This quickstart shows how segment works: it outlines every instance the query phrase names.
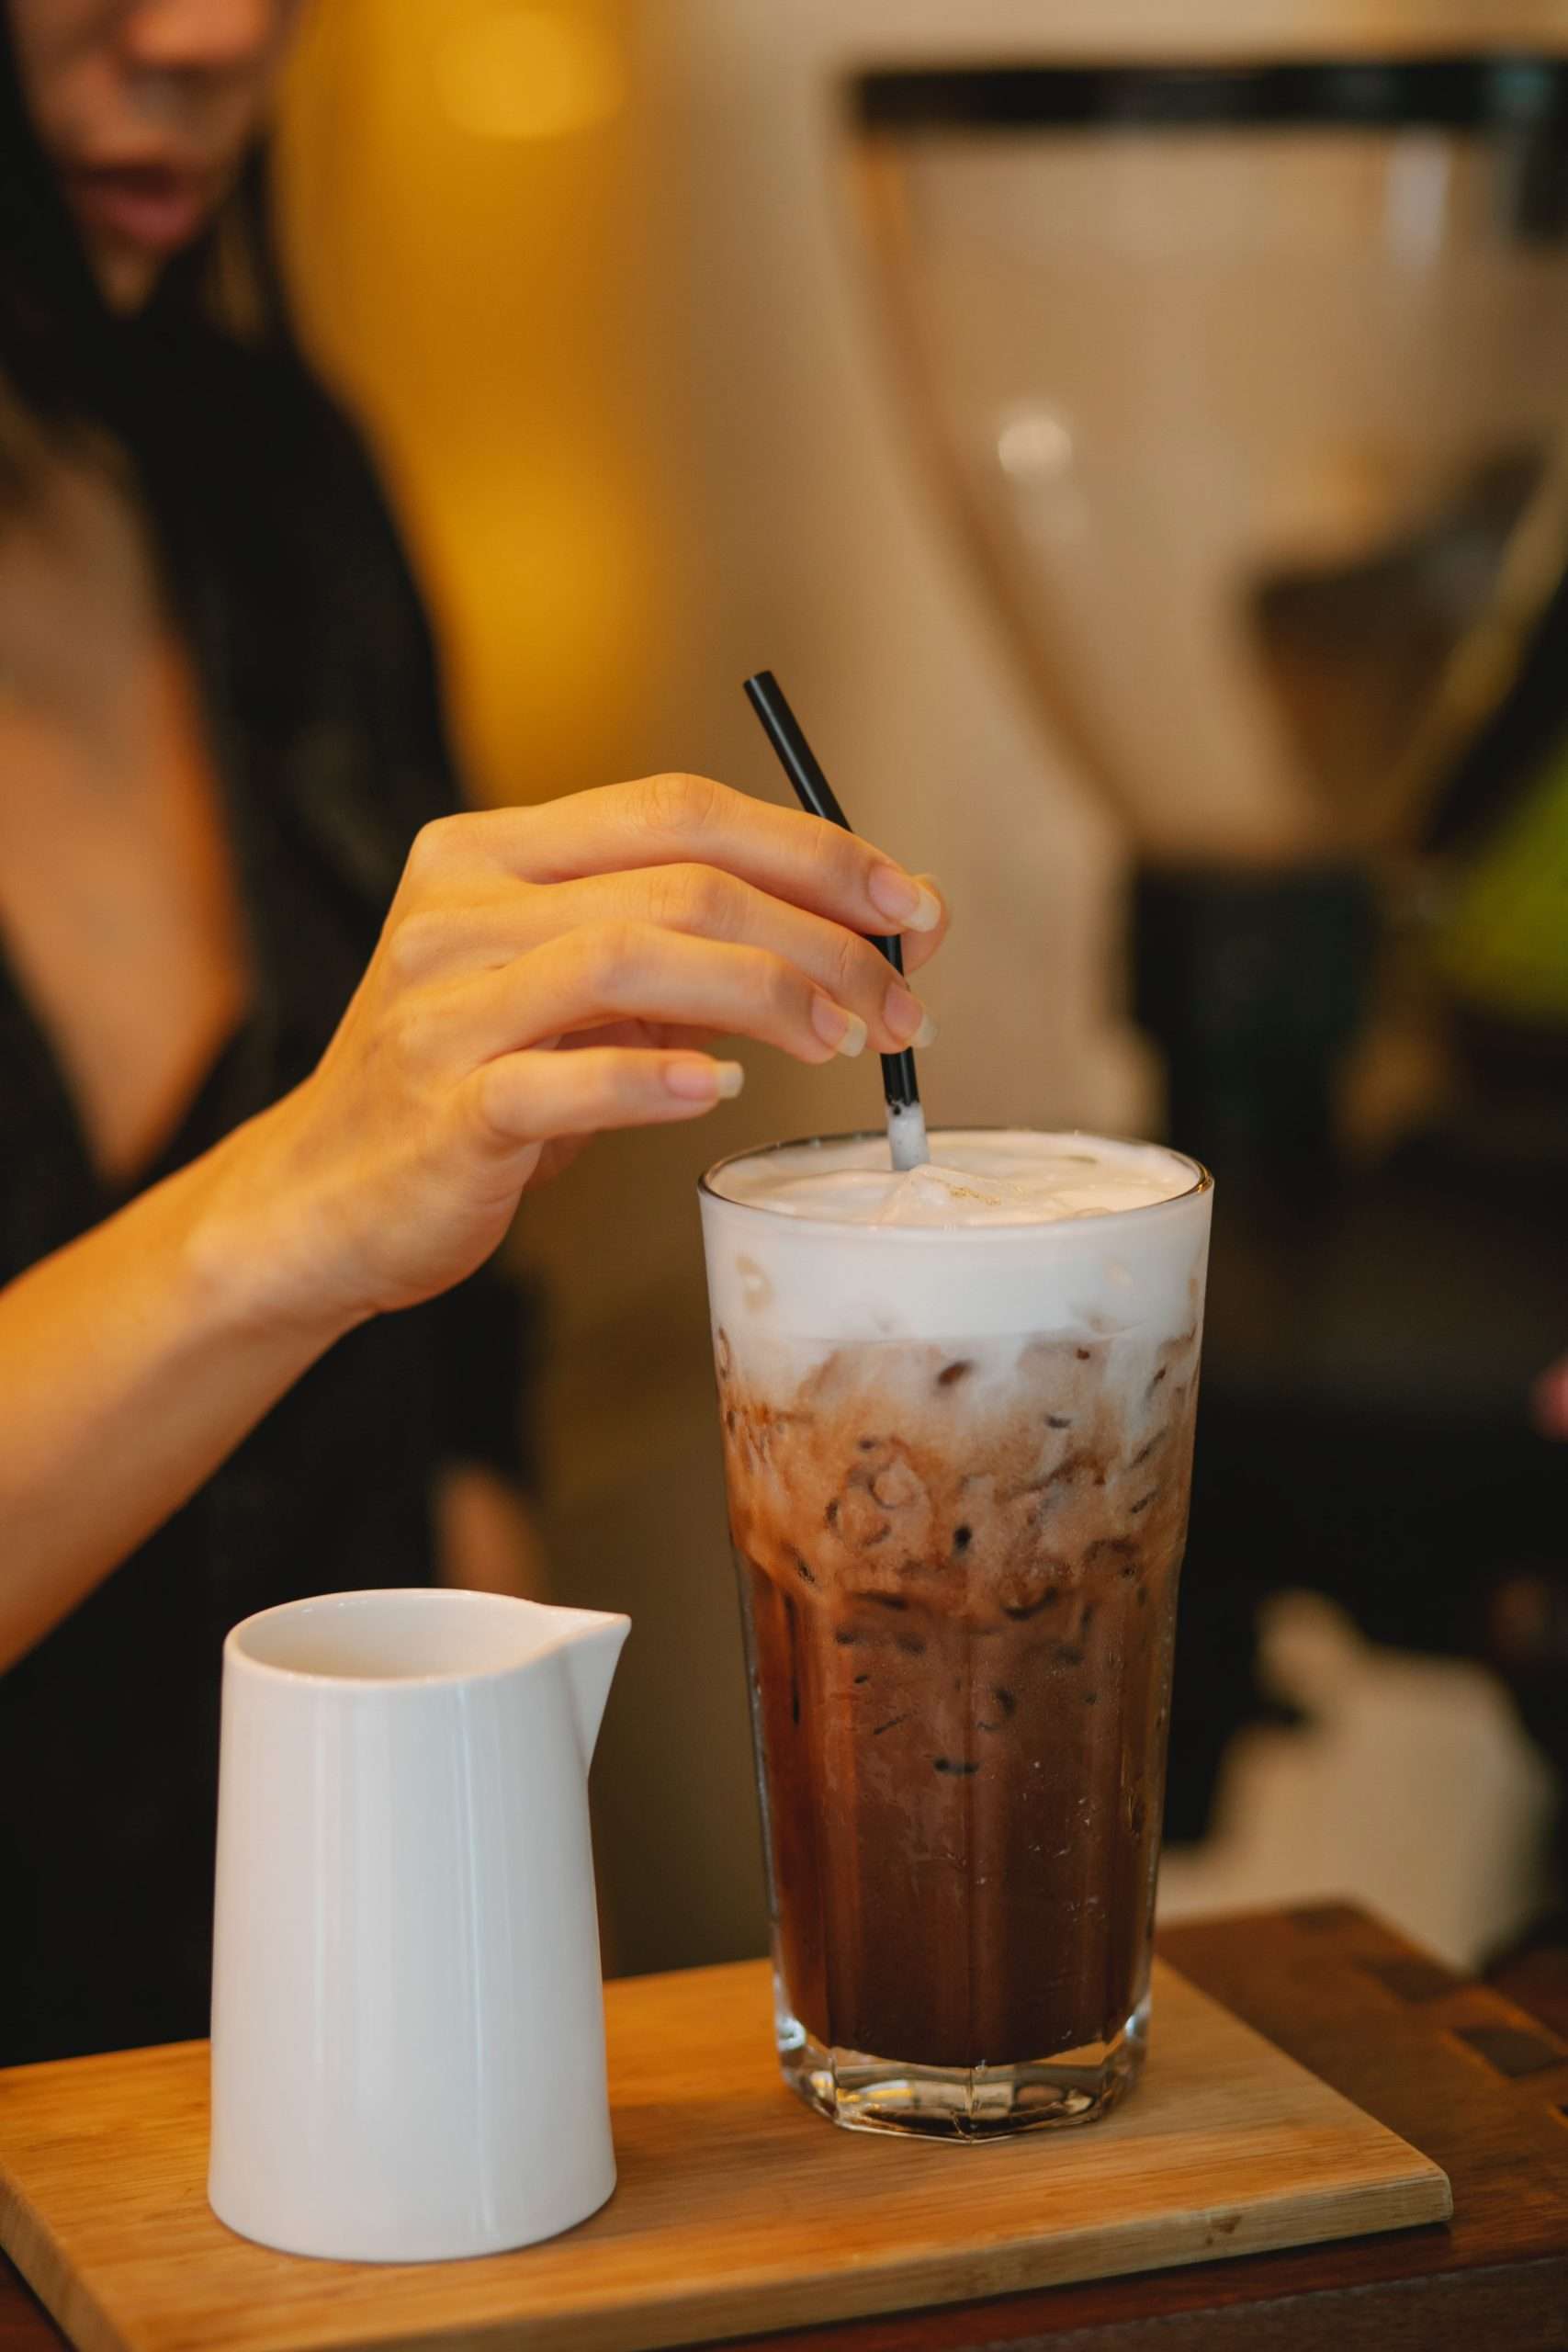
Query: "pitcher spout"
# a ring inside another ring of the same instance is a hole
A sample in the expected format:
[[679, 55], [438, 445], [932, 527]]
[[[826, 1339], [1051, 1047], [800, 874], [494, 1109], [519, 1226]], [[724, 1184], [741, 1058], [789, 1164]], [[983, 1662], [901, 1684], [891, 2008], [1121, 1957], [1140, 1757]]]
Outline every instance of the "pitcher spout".
[[562, 1609], [558, 1613], [568, 1634], [562, 1650], [584, 1770], [592, 1762], [610, 1688], [631, 1621], [623, 1614]]

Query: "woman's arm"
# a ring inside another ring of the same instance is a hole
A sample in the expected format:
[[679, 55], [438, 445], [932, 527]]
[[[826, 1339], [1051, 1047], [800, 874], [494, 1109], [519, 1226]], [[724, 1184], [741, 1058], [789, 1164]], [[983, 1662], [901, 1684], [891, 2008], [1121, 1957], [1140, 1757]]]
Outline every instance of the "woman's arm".
[[543, 807], [440, 820], [417, 841], [373, 959], [320, 1066], [304, 1083], [208, 1154], [0, 1292], [0, 1668], [20, 1656], [179, 1506], [310, 1363], [359, 1320], [436, 1296], [491, 1256], [546, 1152], [603, 1129], [699, 1117], [727, 1091], [724, 1069], [702, 1046], [716, 1033], [772, 1042], [806, 1062], [909, 1043], [922, 1013], [863, 934], [907, 927], [911, 971], [941, 938], [941, 902], [870, 845], [818, 820], [757, 803], [701, 778], [660, 777]]
[[336, 1310], [313, 1317], [302, 1300], [281, 1313], [255, 1278], [257, 1270], [225, 1209], [233, 1159], [246, 1148], [243, 1130], [0, 1291], [0, 1672], [28, 1650], [190, 1496], [273, 1404], [355, 1318]]
[[[0, 1364], [23, 1375], [3, 1382], [6, 1426], [0, 1437], [0, 1673], [22, 1655], [197, 1488], [271, 1406], [345, 1328], [341, 1320], [278, 1319], [203, 1230], [222, 1171], [216, 1153], [143, 1195], [125, 1210], [0, 1291]], [[547, 1597], [543, 1548], [534, 1510], [519, 1487], [487, 1463], [450, 1462], [439, 1470], [433, 1497], [433, 1528], [439, 1577], [446, 1584], [536, 1599]]]

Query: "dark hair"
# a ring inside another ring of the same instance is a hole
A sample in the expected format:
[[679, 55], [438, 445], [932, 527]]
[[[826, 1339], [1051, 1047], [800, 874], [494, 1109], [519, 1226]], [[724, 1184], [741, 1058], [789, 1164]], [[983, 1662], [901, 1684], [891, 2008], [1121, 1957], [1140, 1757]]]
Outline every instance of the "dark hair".
[[[44, 445], [113, 446], [141, 503], [171, 614], [186, 639], [220, 765], [312, 822], [312, 801], [332, 800], [333, 861], [367, 898], [382, 900], [396, 878], [398, 842], [454, 796], [424, 611], [361, 437], [308, 366], [293, 334], [270, 239], [266, 154], [258, 145], [218, 220], [166, 269], [151, 301], [134, 316], [117, 316], [104, 299], [27, 108], [5, 4], [0, 0], [0, 531], [6, 497], [25, 491], [28, 453]], [[326, 763], [332, 793], [312, 791]]]
[[[186, 461], [172, 470], [184, 480], [217, 423], [200, 398], [205, 381], [243, 341], [302, 379], [307, 373], [292, 341], [267, 234], [264, 161], [258, 149], [219, 221], [167, 267], [149, 304], [132, 317], [117, 316], [104, 299], [27, 108], [6, 10], [0, 5], [0, 379], [10, 398], [14, 423], [56, 436], [108, 433], [153, 493], [171, 444], [178, 446]], [[192, 450], [192, 423], [205, 427]], [[7, 453], [16, 467], [22, 454], [13, 447]]]

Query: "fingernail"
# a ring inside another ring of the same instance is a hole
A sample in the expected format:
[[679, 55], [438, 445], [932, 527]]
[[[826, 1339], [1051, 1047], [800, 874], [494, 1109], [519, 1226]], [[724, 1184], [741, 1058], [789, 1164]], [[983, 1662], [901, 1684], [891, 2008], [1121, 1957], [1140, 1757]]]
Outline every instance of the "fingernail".
[[901, 929], [923, 933], [931, 931], [940, 924], [942, 910], [941, 901], [932, 890], [888, 864], [874, 867], [868, 881], [869, 895], [878, 910]]
[[912, 1041], [913, 1046], [919, 1048], [931, 1046], [936, 1042], [939, 1035], [938, 1024], [927, 1012]]
[[739, 1095], [744, 1081], [744, 1069], [737, 1062], [694, 1058], [666, 1064], [662, 1072], [667, 1090], [679, 1100], [709, 1103]]
[[861, 1017], [848, 1011], [825, 995], [818, 993], [813, 999], [811, 1012], [813, 1025], [822, 1041], [842, 1056], [852, 1057], [862, 1053], [867, 1041], [867, 1026]]
[[884, 1002], [884, 1019], [902, 1046], [919, 1042], [919, 1034], [930, 1019], [917, 997], [898, 980], [893, 980], [887, 989]]

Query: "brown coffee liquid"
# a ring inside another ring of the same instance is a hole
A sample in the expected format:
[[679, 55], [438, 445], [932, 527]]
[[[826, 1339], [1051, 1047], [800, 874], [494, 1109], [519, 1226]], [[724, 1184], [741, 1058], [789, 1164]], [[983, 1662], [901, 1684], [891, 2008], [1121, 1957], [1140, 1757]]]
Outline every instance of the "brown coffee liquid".
[[740, 1569], [779, 1954], [792, 2010], [818, 2042], [909, 2064], [964, 2067], [1036, 2060], [1110, 2040], [1122, 2029], [1145, 1984], [1163, 1782], [1175, 1594], [1188, 1506], [1198, 1342], [1193, 1330], [1142, 1360], [1133, 1389], [1110, 1344], [1050, 1340], [972, 1353], [893, 1341], [841, 1345], [803, 1378], [761, 1391], [745, 1379], [722, 1332], [717, 1346], [733, 1533]]

